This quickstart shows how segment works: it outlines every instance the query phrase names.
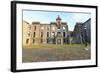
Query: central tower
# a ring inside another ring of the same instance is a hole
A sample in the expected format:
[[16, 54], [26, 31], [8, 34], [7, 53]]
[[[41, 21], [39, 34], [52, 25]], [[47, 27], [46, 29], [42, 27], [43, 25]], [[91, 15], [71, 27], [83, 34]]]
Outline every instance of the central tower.
[[62, 25], [61, 27], [62, 24], [60, 16], [58, 14], [58, 18], [57, 16], [56, 20], [57, 32], [56, 40], [56, 44], [63, 44], [63, 37], [62, 34], [63, 36], [62, 31]]
[[58, 16], [56, 19], [56, 23], [58, 28], [62, 27], [61, 26], [61, 19], [59, 15]]

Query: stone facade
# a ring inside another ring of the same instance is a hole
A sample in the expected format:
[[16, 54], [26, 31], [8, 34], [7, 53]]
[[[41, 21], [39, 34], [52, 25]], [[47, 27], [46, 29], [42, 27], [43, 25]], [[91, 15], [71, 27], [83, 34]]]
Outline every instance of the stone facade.
[[83, 44], [86, 40], [88, 43], [91, 43], [91, 19], [88, 19], [87, 21], [83, 23], [82, 28], [82, 33], [81, 34], [83, 38]]
[[22, 34], [23, 45], [30, 45], [31, 43], [31, 27], [28, 22], [24, 21], [23, 22], [22, 28], [23, 27], [22, 31], [23, 35]]
[[74, 28], [73, 35], [73, 39], [72, 43], [78, 44], [82, 43], [82, 38], [81, 33], [82, 23], [81, 22], [77, 22]]
[[29, 45], [34, 44], [67, 44], [68, 43], [67, 38], [68, 40], [68, 34], [69, 36], [68, 31], [68, 26], [66, 22], [62, 22], [60, 17], [59, 15], [56, 19], [56, 22], [52, 22], [49, 24], [42, 24], [39, 22], [32, 22], [32, 24], [30, 24], [25, 21], [23, 21], [23, 45], [28, 45], [31, 44]]
[[83, 23], [76, 23], [73, 33], [73, 39], [72, 43], [80, 44], [84, 44], [86, 42], [91, 43], [91, 19], [89, 19]]

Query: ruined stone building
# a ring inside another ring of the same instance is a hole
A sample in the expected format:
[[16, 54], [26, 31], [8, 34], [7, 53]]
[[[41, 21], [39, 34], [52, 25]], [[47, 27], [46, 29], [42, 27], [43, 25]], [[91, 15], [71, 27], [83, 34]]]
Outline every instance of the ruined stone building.
[[83, 43], [84, 44], [86, 42], [91, 43], [91, 18], [88, 19], [88, 20], [83, 23], [78, 23], [80, 22], [76, 23], [76, 24], [74, 28], [73, 35], [73, 39], [72, 43], [80, 44]]
[[82, 29], [81, 29], [82, 27], [82, 23], [81, 22], [77, 22], [74, 28], [73, 35], [73, 39], [72, 43], [77, 43], [78, 44], [82, 43], [82, 38], [81, 33]]
[[29, 22], [23, 21], [23, 33], [22, 31], [23, 35], [23, 45], [27, 45], [38, 44], [67, 44], [68, 43], [67, 39], [68, 41], [68, 34], [69, 36], [68, 31], [68, 26], [66, 22], [62, 22], [62, 20], [59, 15], [56, 19], [56, 22], [52, 22], [48, 24], [42, 24], [39, 22], [32, 22], [32, 24], [27, 23]]
[[91, 43], [91, 19], [88, 19], [87, 21], [83, 23], [82, 28], [83, 26], [82, 31], [82, 33], [81, 34], [83, 38], [83, 42], [88, 41], [86, 42]]

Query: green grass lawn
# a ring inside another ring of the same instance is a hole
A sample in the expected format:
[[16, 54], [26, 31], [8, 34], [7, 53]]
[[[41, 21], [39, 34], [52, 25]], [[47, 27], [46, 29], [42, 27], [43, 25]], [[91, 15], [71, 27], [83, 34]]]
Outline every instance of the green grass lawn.
[[65, 45], [59, 45], [47, 44], [45, 45], [41, 44], [39, 45], [25, 46], [23, 46], [22, 55], [22, 61], [23, 63], [30, 62], [38, 62], [53, 61], [63, 61], [67, 60], [65, 61], [70, 60], [83, 60], [90, 59], [91, 58], [91, 54], [90, 49], [91, 51], [90, 45], [88, 45], [88, 50], [83, 49], [86, 47], [83, 45], [79, 44]]

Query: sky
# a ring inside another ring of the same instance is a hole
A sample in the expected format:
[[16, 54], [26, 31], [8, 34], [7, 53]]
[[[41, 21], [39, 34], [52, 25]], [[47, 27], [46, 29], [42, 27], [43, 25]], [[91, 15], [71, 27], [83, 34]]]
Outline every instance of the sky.
[[80, 22], [84, 23], [86, 21], [90, 18], [91, 18], [91, 14], [89, 13], [83, 13], [69, 12], [64, 12], [50, 11], [41, 11], [27, 10], [23, 10], [23, 20], [27, 21], [28, 23], [33, 24], [31, 23], [37, 21], [41, 23], [45, 23], [49, 24], [51, 22], [56, 22], [56, 18], [58, 17], [58, 14], [62, 20], [60, 21], [65, 22], [66, 22], [68, 26], [68, 29], [71, 31], [75, 30], [74, 29], [74, 25], [75, 27], [76, 22]]

